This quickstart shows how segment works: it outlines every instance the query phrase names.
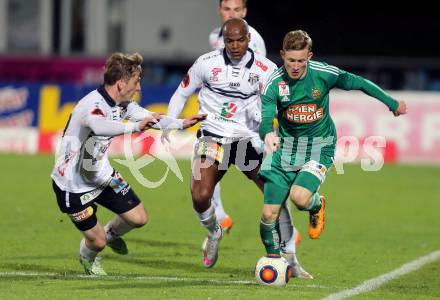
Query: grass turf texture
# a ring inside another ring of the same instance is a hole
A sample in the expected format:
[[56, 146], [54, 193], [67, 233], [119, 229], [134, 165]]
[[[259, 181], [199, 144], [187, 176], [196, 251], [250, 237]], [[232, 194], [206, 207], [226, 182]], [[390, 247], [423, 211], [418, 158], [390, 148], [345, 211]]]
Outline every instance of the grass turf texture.
[[[183, 184], [171, 173], [163, 185], [156, 189], [147, 189], [138, 184], [125, 167], [112, 162], [130, 183], [145, 205], [150, 217], [148, 225], [125, 236], [131, 254], [122, 258], [106, 248], [101, 254], [103, 266], [110, 276], [106, 278], [87, 278], [77, 260], [80, 236], [66, 215], [58, 211], [49, 176], [53, 162], [53, 156], [29, 156], [1, 155], [1, 199], [0, 221], [2, 234], [0, 241], [0, 299], [237, 299], [275, 299], [279, 297], [290, 299], [318, 299], [345, 289], [352, 288], [366, 280], [391, 271], [414, 259], [440, 249], [439, 186], [440, 168], [432, 167], [386, 165], [380, 172], [363, 172], [359, 165], [345, 165], [345, 175], [337, 175], [333, 168], [321, 190], [327, 198], [326, 217], [326, 229], [319, 240], [313, 241], [307, 238], [307, 214], [293, 209], [295, 224], [304, 237], [297, 251], [302, 265], [315, 276], [314, 280], [292, 280], [286, 288], [271, 288], [259, 286], [255, 283], [253, 269], [257, 260], [265, 253], [259, 238], [259, 221], [263, 198], [257, 188], [232, 166], [222, 183], [222, 194], [225, 207], [236, 223], [232, 232], [222, 240], [219, 260], [213, 269], [203, 269], [201, 262], [201, 244], [206, 233], [194, 215], [189, 192], [189, 161], [179, 161], [184, 178]], [[416, 271], [391, 281], [374, 291], [359, 295], [358, 299], [440, 299], [440, 261], [436, 261]], [[163, 163], [156, 161], [143, 169], [143, 174], [150, 180], [159, 180], [167, 169]], [[101, 206], [98, 211], [98, 218], [104, 225], [113, 215]]]

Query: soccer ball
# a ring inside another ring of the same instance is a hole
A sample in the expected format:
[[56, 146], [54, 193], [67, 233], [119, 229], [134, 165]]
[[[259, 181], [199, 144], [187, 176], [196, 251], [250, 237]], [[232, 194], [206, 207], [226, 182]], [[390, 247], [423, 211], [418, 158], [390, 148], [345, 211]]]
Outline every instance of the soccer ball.
[[291, 277], [292, 271], [291, 267], [285, 258], [281, 257], [274, 257], [264, 256], [258, 260], [255, 270], [255, 275], [256, 279], [259, 284], [264, 285], [278, 286], [282, 287], [286, 285]]

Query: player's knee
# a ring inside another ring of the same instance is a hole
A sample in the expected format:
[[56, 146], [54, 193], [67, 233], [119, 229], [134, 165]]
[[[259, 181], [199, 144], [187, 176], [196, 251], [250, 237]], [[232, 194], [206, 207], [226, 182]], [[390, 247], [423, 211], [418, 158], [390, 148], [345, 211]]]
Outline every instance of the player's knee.
[[277, 218], [277, 214], [275, 214], [271, 212], [263, 212], [262, 216], [262, 220], [267, 223], [273, 223]]
[[135, 215], [130, 218], [129, 223], [132, 227], [137, 228], [139, 228], [147, 224], [148, 222], [148, 216], [146, 212], [142, 213], [140, 213]]
[[148, 222], [148, 217], [146, 214], [142, 216], [138, 216], [138, 219], [137, 217], [134, 223], [133, 226], [137, 228], [141, 227], [147, 224]]
[[292, 188], [289, 196], [291, 201], [295, 204], [297, 208], [301, 210], [305, 209], [308, 205], [309, 199], [310, 199], [310, 195], [304, 191], [299, 189]]
[[99, 251], [103, 250], [105, 247], [107, 242], [106, 239], [105, 235], [103, 234], [104, 235], [99, 235], [94, 237], [93, 239], [89, 239], [89, 241], [94, 249], [94, 250]]
[[95, 246], [100, 249], [104, 249], [107, 243], [106, 239], [104, 238], [99, 238], [101, 239], [97, 239], [95, 242]]
[[272, 223], [276, 221], [278, 217], [279, 213], [279, 211], [277, 210], [265, 207], [264, 206], [262, 214], [262, 218], [263, 222], [268, 223]]
[[194, 204], [204, 204], [209, 203], [210, 199], [211, 199], [213, 194], [213, 190], [208, 188], [203, 187], [201, 188], [197, 188], [192, 191], [192, 196]]

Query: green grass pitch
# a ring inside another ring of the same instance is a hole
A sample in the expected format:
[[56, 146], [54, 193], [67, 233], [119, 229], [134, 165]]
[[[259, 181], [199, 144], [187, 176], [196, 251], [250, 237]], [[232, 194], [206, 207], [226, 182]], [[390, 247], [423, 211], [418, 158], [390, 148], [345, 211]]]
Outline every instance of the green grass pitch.
[[[189, 188], [189, 161], [180, 161], [179, 165], [184, 175], [184, 182], [180, 182], [172, 173], [158, 189], [146, 189], [139, 184], [125, 167], [112, 162], [130, 183], [149, 211], [149, 223], [143, 228], [129, 233], [126, 237], [130, 253], [123, 258], [106, 249], [102, 253], [102, 264], [110, 276], [106, 278], [92, 278], [85, 276], [77, 259], [80, 235], [66, 216], [59, 212], [51, 187], [49, 175], [53, 162], [53, 156], [33, 156], [1, 155], [0, 266], [0, 299], [256, 299], [320, 299], [334, 293], [355, 287], [365, 281], [389, 272], [411, 261], [440, 249], [440, 168], [436, 166], [410, 166], [386, 165], [378, 172], [365, 172], [357, 165], [344, 165], [345, 175], [337, 175], [333, 168], [320, 192], [327, 196], [326, 227], [320, 239], [313, 241], [307, 237], [307, 214], [294, 209], [294, 222], [304, 238], [297, 250], [298, 257], [305, 268], [315, 276], [314, 280], [293, 280], [284, 288], [261, 287], [255, 283], [253, 271], [256, 261], [265, 253], [259, 238], [259, 219], [262, 206], [262, 197], [257, 188], [232, 166], [222, 183], [222, 194], [225, 207], [236, 223], [233, 231], [222, 240], [219, 259], [214, 269], [203, 269], [201, 262], [201, 244], [205, 234], [192, 209]], [[358, 295], [354, 299], [440, 299], [440, 261], [436, 260], [415, 271], [388, 282], [378, 289]], [[159, 180], [167, 168], [164, 163], [156, 161], [143, 169], [143, 174], [150, 180]], [[102, 224], [107, 222], [113, 215], [101, 207], [97, 215]]]

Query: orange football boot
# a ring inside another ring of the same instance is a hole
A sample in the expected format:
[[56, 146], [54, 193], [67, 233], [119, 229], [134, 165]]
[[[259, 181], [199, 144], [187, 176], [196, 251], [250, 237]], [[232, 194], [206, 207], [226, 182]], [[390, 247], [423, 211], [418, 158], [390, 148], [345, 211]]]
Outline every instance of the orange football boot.
[[232, 219], [232, 218], [227, 215], [221, 220], [220, 225], [221, 228], [224, 233], [229, 233], [232, 228], [234, 223]]
[[322, 202], [322, 206], [320, 210], [316, 213], [310, 213], [309, 218], [309, 224], [308, 229], [309, 237], [312, 239], [318, 239], [324, 229], [325, 221], [325, 198], [322, 196], [320, 196], [321, 202]]

